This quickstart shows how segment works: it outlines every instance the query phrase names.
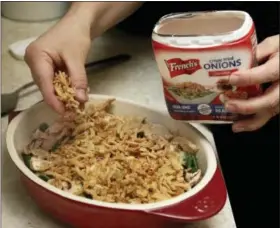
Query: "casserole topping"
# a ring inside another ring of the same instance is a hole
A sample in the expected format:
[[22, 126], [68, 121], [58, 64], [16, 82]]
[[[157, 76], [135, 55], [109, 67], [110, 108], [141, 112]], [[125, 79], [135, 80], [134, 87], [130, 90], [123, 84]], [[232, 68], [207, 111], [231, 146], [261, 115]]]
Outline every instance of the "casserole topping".
[[82, 112], [80, 106], [67, 92], [73, 95], [66, 80], [65, 76], [61, 75], [55, 79], [55, 89], [60, 99], [74, 114], [71, 120], [63, 117], [57, 120], [52, 125], [41, 124], [35, 132], [30, 142], [24, 150], [23, 157], [26, 165], [42, 179], [60, 189], [80, 196], [102, 201], [117, 203], [134, 203], [139, 204], [157, 202], [177, 196], [191, 189], [200, 181], [202, 174], [197, 161], [196, 155], [199, 150], [197, 146], [188, 139], [173, 133], [163, 126], [158, 124], [149, 123], [145, 118], [139, 117], [118, 116], [111, 113], [110, 109], [113, 104], [114, 99], [98, 104], [88, 103]]

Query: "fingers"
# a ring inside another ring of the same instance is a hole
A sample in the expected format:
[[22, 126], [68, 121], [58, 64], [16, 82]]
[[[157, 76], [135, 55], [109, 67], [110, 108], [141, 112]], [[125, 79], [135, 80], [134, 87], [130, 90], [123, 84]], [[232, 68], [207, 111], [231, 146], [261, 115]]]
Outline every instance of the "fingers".
[[244, 115], [248, 115], [255, 114], [254, 116], [248, 119], [238, 121], [234, 123], [232, 128], [234, 132], [250, 131], [254, 131], [260, 128], [266, 124], [270, 119], [279, 113], [279, 83], [275, 82], [262, 96], [249, 99], [250, 100], [230, 100], [225, 104], [225, 108], [230, 112], [239, 113]]
[[271, 55], [271, 53], [274, 53], [279, 51], [279, 35], [275, 35], [275, 36], [270, 37], [266, 39], [257, 46], [256, 55], [257, 61], [260, 62], [261, 62]]
[[41, 92], [46, 103], [52, 107], [55, 111], [61, 114], [65, 113], [64, 112], [64, 108], [63, 105], [56, 97], [54, 91], [53, 82], [52, 84], [54, 73], [54, 66], [52, 61], [48, 56], [43, 54], [44, 53], [37, 52], [36, 48], [33, 48], [32, 46], [26, 50], [25, 59], [26, 62], [30, 68], [32, 75], [33, 79], [40, 89]]
[[279, 59], [276, 55], [275, 57], [269, 60], [264, 64], [254, 68], [246, 70], [233, 73], [229, 78], [229, 82], [231, 85], [240, 86], [244, 86], [255, 85], [274, 81], [279, 80]]
[[279, 34], [268, 38], [262, 42], [257, 46], [256, 57], [260, 63], [266, 60], [265, 64], [246, 70], [241, 70], [238, 72], [234, 72], [229, 78], [229, 84], [242, 87], [246, 86], [255, 85], [271, 82], [273, 83], [271, 87], [265, 91], [264, 95], [246, 100], [228, 100], [224, 107], [230, 112], [246, 115], [254, 115], [248, 119], [238, 121], [233, 124], [232, 128], [234, 132], [250, 131], [254, 131], [265, 125], [271, 118], [279, 113]]
[[269, 57], [272, 57], [266, 63], [251, 69], [241, 71], [233, 73], [229, 78], [229, 83], [233, 85], [240, 86], [246, 86], [260, 84], [274, 81], [279, 80], [279, 35], [275, 35], [266, 39], [257, 46], [256, 56], [259, 63]]
[[234, 123], [232, 127], [233, 132], [237, 133], [240, 132], [253, 131], [257, 130], [266, 124], [269, 119], [266, 116], [259, 113], [260, 114], [257, 114], [253, 117], [249, 119], [241, 120]]
[[[266, 92], [265, 94], [257, 98], [252, 98], [246, 101], [229, 101], [226, 105], [226, 109], [228, 104], [235, 103], [235, 110], [234, 112], [246, 115], [251, 114], [255, 114], [254, 116], [248, 119], [238, 121], [233, 124], [232, 128], [234, 132], [250, 131], [254, 131], [260, 128], [266, 124], [271, 118], [279, 114], [279, 83], [275, 82]], [[227, 110], [231, 110], [230, 108]]]
[[84, 63], [80, 63], [76, 61], [78, 60], [67, 59], [66, 61], [66, 65], [68, 70], [68, 73], [71, 79], [71, 83], [72, 85], [76, 90], [76, 98], [78, 101], [83, 103], [87, 101], [88, 99], [87, 91], [88, 85], [86, 71], [84, 65]]
[[227, 111], [240, 114], [247, 115], [254, 114], [262, 111], [263, 110], [273, 110], [276, 108], [275, 107], [279, 106], [279, 83], [274, 83], [264, 94], [258, 97], [251, 98], [247, 100], [230, 100], [226, 102], [225, 107]]
[[278, 114], [279, 114], [279, 105], [272, 110], [267, 110], [258, 113], [251, 118], [243, 120], [238, 121], [233, 124], [232, 128], [233, 132], [237, 133], [239, 132], [254, 131], [259, 129], [265, 125], [271, 118]]

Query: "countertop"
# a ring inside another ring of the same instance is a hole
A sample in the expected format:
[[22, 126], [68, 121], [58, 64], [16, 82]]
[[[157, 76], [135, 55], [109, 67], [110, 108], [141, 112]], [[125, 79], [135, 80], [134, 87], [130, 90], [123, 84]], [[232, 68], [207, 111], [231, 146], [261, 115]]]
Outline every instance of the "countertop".
[[[128, 62], [116, 66], [93, 70], [88, 73], [90, 89], [92, 93], [112, 95], [130, 99], [140, 103], [146, 104], [160, 108], [165, 108], [161, 85], [160, 77], [153, 56], [150, 39], [124, 34], [122, 32], [113, 30], [108, 32], [94, 42], [89, 55], [88, 61], [99, 59], [122, 53], [127, 53], [132, 55], [132, 59]], [[5, 144], [5, 133], [7, 125], [7, 117], [1, 119], [2, 129], [2, 164], [1, 168], [2, 178], [2, 228], [67, 228], [44, 213], [35, 205], [22, 186], [19, 180], [19, 173], [9, 157]], [[40, 23], [24, 23], [11, 21], [3, 18], [1, 19], [2, 31], [2, 93], [11, 92], [20, 86], [32, 80], [29, 70], [23, 61], [16, 60], [8, 53], [8, 45], [19, 40], [40, 35], [56, 22], [56, 21]], [[229, 201], [227, 200], [226, 205], [219, 214], [208, 220], [187, 225], [186, 228], [236, 228], [234, 221]], [[22, 109], [27, 108], [42, 98], [40, 93], [35, 86], [24, 93], [19, 101], [17, 109]], [[212, 133], [206, 132], [208, 139], [213, 142]]]

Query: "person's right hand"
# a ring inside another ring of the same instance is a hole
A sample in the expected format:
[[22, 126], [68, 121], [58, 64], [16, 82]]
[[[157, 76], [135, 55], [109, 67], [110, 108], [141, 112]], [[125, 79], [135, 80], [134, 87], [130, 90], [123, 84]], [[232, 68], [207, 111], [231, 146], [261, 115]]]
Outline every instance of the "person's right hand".
[[27, 47], [25, 55], [25, 60], [31, 71], [33, 79], [38, 86], [46, 103], [50, 105], [54, 110], [61, 114], [65, 111], [61, 102], [56, 98], [52, 82], [54, 75], [58, 70], [65, 71], [70, 77], [72, 86], [76, 89], [76, 99], [82, 103], [86, 102], [88, 100], [87, 91], [87, 80], [85, 68], [84, 66], [91, 42], [90, 31], [90, 26], [81, 21], [75, 16], [66, 16], [57, 24]]

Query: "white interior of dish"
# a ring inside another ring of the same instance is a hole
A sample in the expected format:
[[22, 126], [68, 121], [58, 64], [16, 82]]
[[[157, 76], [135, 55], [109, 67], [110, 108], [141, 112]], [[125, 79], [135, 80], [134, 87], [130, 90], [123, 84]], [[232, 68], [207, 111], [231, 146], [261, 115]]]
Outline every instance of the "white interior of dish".
[[[177, 131], [181, 135], [187, 136], [191, 140], [199, 146], [200, 150], [198, 154], [198, 162], [203, 174], [202, 180], [191, 190], [181, 195], [168, 200], [155, 203], [145, 204], [140, 204], [107, 203], [76, 196], [58, 189], [45, 182], [39, 178], [28, 169], [23, 162], [21, 155], [23, 147], [29, 142], [31, 134], [42, 122], [52, 123], [57, 116], [45, 103], [40, 103], [33, 106], [20, 114], [12, 120], [8, 127], [6, 140], [9, 153], [13, 161], [22, 173], [34, 182], [48, 190], [61, 196], [72, 200], [98, 206], [121, 209], [132, 210], [150, 210], [157, 209], [178, 203], [194, 195], [204, 188], [212, 178], [217, 167], [217, 163], [214, 150], [212, 146], [195, 128], [188, 124], [173, 120], [165, 111], [158, 110], [129, 101], [117, 98], [114, 104], [113, 113], [121, 115], [138, 116], [146, 117], [148, 121], [156, 123], [162, 124], [171, 130]], [[90, 99], [97, 102], [101, 102], [113, 97], [102, 95], [90, 95]]]

